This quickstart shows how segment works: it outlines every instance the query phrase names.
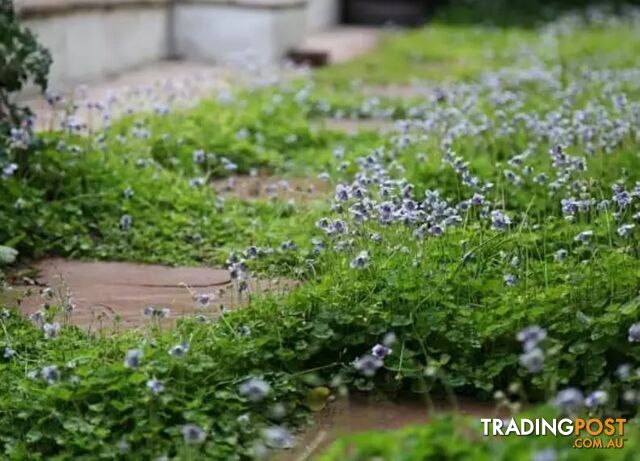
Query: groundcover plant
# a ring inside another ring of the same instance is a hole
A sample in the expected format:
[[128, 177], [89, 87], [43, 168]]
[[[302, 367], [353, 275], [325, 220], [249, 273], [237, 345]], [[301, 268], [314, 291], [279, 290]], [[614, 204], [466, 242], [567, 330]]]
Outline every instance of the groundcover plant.
[[[43, 309], [28, 319], [8, 302], [0, 315], [0, 447], [6, 459], [242, 459], [281, 456], [315, 412], [346, 391], [421, 396], [428, 404], [434, 395], [464, 395], [491, 401], [515, 414], [523, 407], [533, 414], [628, 418], [628, 444], [623, 450], [578, 451], [559, 438], [481, 438], [476, 422], [453, 416], [398, 433], [350, 438], [334, 446], [320, 459], [465, 459], [638, 459], [636, 414], [640, 403], [640, 274], [638, 232], [640, 217], [640, 12], [629, 6], [617, 11], [594, 9], [562, 14], [551, 21], [519, 28], [453, 23], [450, 13], [422, 30], [389, 33], [379, 50], [355, 62], [297, 79], [271, 80], [218, 95], [191, 108], [165, 106], [112, 121], [110, 104], [92, 106], [98, 126], [81, 124], [72, 103], [49, 98], [61, 108], [62, 131], [41, 133], [27, 163], [12, 158], [29, 140], [17, 134], [10, 137], [0, 185], [0, 242], [24, 259], [45, 255], [185, 264], [226, 264], [238, 296], [250, 299], [247, 306], [211, 321], [199, 316], [179, 319], [173, 329], [165, 326], [168, 311], [150, 305], [148, 326], [134, 331], [90, 334], [72, 324], [74, 302], [43, 289]], [[281, 200], [275, 193], [253, 199], [213, 190], [212, 181], [270, 174], [283, 186], [297, 179], [327, 185], [315, 200]], [[299, 281], [285, 294], [270, 297], [247, 293], [251, 274], [286, 275]], [[374, 119], [389, 130], [369, 129], [351, 137], [331, 129], [326, 120]], [[219, 309], [210, 293], [193, 290], [194, 301], [203, 311]]]

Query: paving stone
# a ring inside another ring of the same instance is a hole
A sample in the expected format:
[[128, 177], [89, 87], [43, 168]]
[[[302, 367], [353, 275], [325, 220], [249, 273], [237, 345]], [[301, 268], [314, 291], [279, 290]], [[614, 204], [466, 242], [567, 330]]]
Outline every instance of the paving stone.
[[[27, 314], [32, 314], [42, 307], [44, 300], [40, 293], [43, 287], [52, 288], [55, 302], [64, 302], [69, 296], [75, 307], [70, 318], [72, 323], [93, 329], [111, 326], [117, 319], [121, 319], [120, 327], [131, 328], [142, 325], [149, 320], [143, 314], [144, 307], [151, 306], [161, 308], [166, 307], [171, 310], [171, 316], [166, 323], [170, 324], [182, 315], [202, 314], [208, 317], [216, 317], [221, 313], [220, 305], [227, 309], [233, 309], [248, 303], [249, 294], [239, 295], [231, 280], [228, 270], [217, 268], [193, 268], [113, 262], [85, 262], [60, 259], [46, 259], [35, 264], [34, 268], [37, 272], [36, 281], [39, 288], [30, 287], [30, 292], [22, 302], [21, 309]], [[251, 296], [260, 293], [283, 293], [296, 282], [289, 280], [264, 280], [255, 278], [249, 280]], [[194, 301], [194, 294], [213, 294], [214, 298], [209, 307], [203, 309]]]
[[[84, 85], [60, 89], [57, 93], [63, 96], [66, 102], [52, 108], [43, 96], [36, 96], [23, 102], [36, 114], [36, 129], [41, 130], [59, 129], [65, 117], [65, 106], [71, 102], [79, 107], [75, 114], [77, 121], [95, 129], [103, 126], [102, 113], [109, 113], [111, 118], [116, 118], [124, 115], [131, 111], [139, 112], [160, 110], [164, 107], [187, 107], [196, 103], [200, 100], [222, 91], [229, 89], [234, 78], [234, 72], [230, 69], [203, 64], [181, 61], [163, 61], [135, 70], [123, 73], [115, 77]], [[100, 105], [103, 109], [97, 110]]]
[[[306, 431], [299, 436], [295, 449], [282, 457], [279, 461], [300, 461], [313, 459], [333, 442], [340, 437], [347, 435], [372, 431], [387, 431], [401, 429], [406, 427], [429, 423], [431, 419], [424, 402], [417, 400], [388, 401], [366, 396], [355, 396], [346, 398], [341, 398], [330, 404], [323, 410], [317, 413], [314, 424]], [[479, 417], [508, 417], [507, 411], [502, 410], [498, 411], [495, 405], [488, 402], [478, 401], [470, 399], [458, 398], [458, 406], [455, 410], [450, 403], [440, 400], [434, 401], [434, 406], [438, 413], [455, 413], [461, 415]]]
[[298, 47], [293, 51], [296, 53], [326, 53], [328, 57], [328, 63], [331, 64], [343, 63], [354, 59], [357, 57], [367, 53], [376, 47], [382, 36], [382, 29], [377, 27], [368, 27], [340, 26], [313, 34], [306, 38], [302, 45]]
[[360, 90], [361, 93], [368, 96], [407, 99], [412, 99], [423, 98], [429, 95], [434, 90], [424, 85], [411, 85], [413, 84], [405, 85], [391, 84], [389, 85], [369, 85], [363, 86]]
[[295, 204], [305, 203], [326, 198], [326, 194], [332, 189], [328, 182], [312, 177], [307, 178], [301, 177], [286, 178], [284, 177], [240, 175], [214, 181], [213, 186], [217, 193], [223, 197], [236, 198], [247, 201], [268, 199], [286, 201], [293, 200]]
[[391, 120], [365, 119], [344, 119], [330, 118], [321, 120], [314, 125], [316, 129], [323, 129], [335, 131], [340, 131], [350, 135], [355, 135], [362, 132], [377, 132], [381, 134], [388, 134], [396, 130], [396, 123]]

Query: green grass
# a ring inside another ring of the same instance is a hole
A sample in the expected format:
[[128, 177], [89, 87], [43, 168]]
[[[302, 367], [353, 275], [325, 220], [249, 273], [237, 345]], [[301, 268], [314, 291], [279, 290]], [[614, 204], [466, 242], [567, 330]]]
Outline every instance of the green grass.
[[[313, 228], [314, 221], [326, 207], [322, 204], [299, 208], [293, 207], [282, 201], [271, 203], [266, 200], [248, 203], [232, 198], [221, 202], [206, 181], [233, 174], [224, 169], [223, 157], [237, 164], [237, 174], [247, 174], [252, 167], [268, 174], [295, 178], [319, 174], [332, 161], [331, 146], [352, 146], [358, 142], [339, 134], [313, 133], [304, 115], [293, 110], [291, 97], [287, 99], [288, 106], [266, 112], [267, 100], [275, 94], [271, 89], [255, 96], [245, 94], [238, 97], [248, 105], [243, 111], [206, 101], [190, 111], [178, 111], [164, 117], [146, 115], [134, 116], [119, 121], [99, 138], [88, 138], [57, 133], [44, 136], [42, 149], [32, 154], [16, 176], [0, 183], [3, 198], [0, 204], [0, 217], [5, 224], [0, 231], [0, 241], [17, 249], [25, 258], [59, 255], [77, 258], [115, 259], [173, 264], [218, 264], [224, 260], [230, 248], [268, 244], [279, 245], [283, 240], [297, 237], [289, 232], [294, 228], [301, 235]], [[134, 224], [128, 233], [118, 227], [122, 215], [131, 215]], [[194, 151], [201, 149], [210, 156], [199, 164], [193, 160]], [[134, 128], [148, 130], [150, 138], [137, 138], [132, 135]], [[242, 139], [237, 133], [245, 128], [249, 133], [249, 139]], [[205, 181], [205, 186], [194, 186], [191, 181], [200, 178]], [[128, 188], [134, 193], [129, 199], [124, 194]], [[366, 145], [359, 145], [355, 152], [363, 152]], [[263, 141], [259, 144], [254, 138], [262, 136]]]
[[571, 66], [587, 64], [596, 68], [620, 68], [637, 66], [639, 61], [640, 36], [632, 23], [622, 21], [614, 27], [604, 26], [594, 20], [590, 26], [563, 35], [562, 22], [554, 41], [549, 35], [542, 35], [538, 30], [515, 27], [498, 27], [480, 24], [461, 24], [437, 18], [422, 29], [400, 33], [395, 32], [387, 33], [376, 52], [341, 65], [330, 67], [319, 72], [317, 78], [320, 83], [342, 87], [354, 80], [370, 85], [401, 84], [424, 81], [437, 83], [459, 81], [472, 81], [486, 72], [512, 66], [526, 67], [536, 63], [534, 57], [539, 54], [544, 65], [555, 61], [555, 56], [560, 55], [560, 64]]
[[[626, 397], [637, 389], [640, 348], [628, 338], [640, 317], [640, 250], [637, 227], [621, 233], [639, 211], [636, 189], [640, 176], [637, 71], [640, 39], [637, 24], [625, 20], [572, 27], [550, 41], [547, 29], [467, 25], [441, 20], [424, 29], [389, 35], [379, 50], [352, 63], [324, 70], [306, 80], [235, 93], [233, 102], [204, 101], [195, 108], [126, 117], [95, 137], [47, 132], [37, 150], [15, 152], [18, 173], [0, 182], [0, 243], [18, 249], [23, 260], [46, 256], [185, 264], [215, 265], [255, 244], [263, 255], [247, 261], [247, 271], [287, 274], [305, 282], [280, 297], [252, 297], [250, 305], [211, 324], [185, 318], [170, 332], [153, 322], [138, 331], [94, 336], [66, 324], [57, 336], [46, 340], [41, 329], [12, 310], [2, 315], [0, 345], [16, 352], [0, 360], [0, 448], [7, 459], [153, 459], [164, 454], [171, 459], [247, 459], [266, 442], [261, 430], [275, 425], [297, 430], [308, 420], [310, 397], [349, 390], [395, 395], [456, 393], [489, 401], [496, 391], [521, 390], [510, 398], [531, 408], [548, 402], [561, 390], [573, 386], [585, 393], [606, 390], [609, 402], [596, 409], [581, 409], [581, 415], [636, 415], [638, 403]], [[350, 438], [331, 449], [324, 459], [526, 459], [548, 443], [559, 448], [562, 441], [479, 440], [456, 430], [459, 420], [441, 420], [432, 425], [383, 436]], [[355, 190], [340, 206], [330, 197], [314, 203], [220, 200], [208, 182], [230, 175], [229, 162], [243, 175], [255, 168], [278, 176], [301, 177], [329, 173], [331, 185], [357, 183], [368, 199], [357, 199]], [[313, 128], [315, 120], [327, 114], [410, 120], [407, 129], [385, 136], [371, 131], [352, 137]], [[419, 239], [419, 225], [379, 222], [378, 205], [389, 200], [410, 219], [408, 195], [421, 202], [431, 196], [421, 209], [431, 217]], [[522, 346], [515, 335], [532, 324], [544, 328], [548, 337], [537, 344], [544, 356], [544, 368], [533, 374], [521, 364]], [[373, 377], [361, 374], [353, 364], [390, 333], [397, 337], [391, 354]], [[414, 80], [424, 81], [425, 96], [373, 99], [363, 90], [379, 84], [405, 84]], [[267, 380], [272, 390], [259, 402], [251, 402], [239, 389], [251, 377]], [[186, 444], [180, 431], [185, 424], [196, 424], [208, 433], [203, 444]], [[349, 232], [327, 235], [316, 224], [322, 218], [345, 221]], [[125, 353], [135, 347], [145, 352], [140, 368], [124, 367]], [[632, 446], [617, 453], [593, 453], [593, 459], [634, 459]], [[185, 340], [191, 345], [186, 357], [177, 360], [166, 351]], [[615, 204], [614, 186], [634, 196], [627, 208]], [[60, 377], [50, 384], [38, 374], [48, 365], [57, 365]], [[509, 215], [510, 226], [492, 223], [491, 211]], [[165, 386], [156, 397], [145, 385], [154, 377]], [[567, 212], [561, 199], [575, 200], [584, 210]], [[361, 250], [369, 253], [362, 269], [352, 268]], [[298, 249], [279, 250], [280, 242], [293, 239]], [[122, 215], [132, 216], [131, 229], [119, 228]], [[45, 314], [49, 322], [66, 317], [53, 309]], [[443, 224], [443, 236], [431, 236], [435, 224]], [[197, 149], [208, 153], [202, 162], [193, 161]], [[630, 365], [630, 377], [620, 378], [619, 368]], [[584, 244], [575, 238], [585, 231], [593, 232]], [[548, 154], [558, 144], [566, 145], [561, 154]], [[482, 204], [465, 202], [481, 192]], [[564, 460], [589, 452], [562, 453]], [[402, 191], [411, 182], [412, 195]]]

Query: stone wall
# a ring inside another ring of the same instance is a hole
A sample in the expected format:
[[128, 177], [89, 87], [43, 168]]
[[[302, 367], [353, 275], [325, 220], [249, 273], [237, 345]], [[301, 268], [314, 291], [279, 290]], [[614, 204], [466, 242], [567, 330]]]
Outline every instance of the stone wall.
[[315, 31], [326, 29], [339, 22], [341, 11], [341, 0], [308, 0], [307, 13], [306, 21], [308, 30]]
[[131, 68], [162, 59], [166, 57], [168, 46], [168, 30], [169, 12], [166, 1], [157, 2], [135, 2], [123, 3], [106, 8], [95, 3], [63, 5], [58, 1], [55, 8], [26, 10], [20, 13], [24, 23], [36, 33], [40, 40], [51, 52], [54, 59], [50, 76], [51, 85], [55, 87], [66, 83], [70, 84], [107, 77]]
[[288, 50], [301, 42], [307, 33], [306, 20], [307, 0], [250, 1], [246, 0], [231, 1], [211, 0], [177, 0], [175, 4], [174, 23], [175, 50], [178, 56], [183, 58], [215, 62], [250, 50], [260, 60], [271, 62], [281, 59]]

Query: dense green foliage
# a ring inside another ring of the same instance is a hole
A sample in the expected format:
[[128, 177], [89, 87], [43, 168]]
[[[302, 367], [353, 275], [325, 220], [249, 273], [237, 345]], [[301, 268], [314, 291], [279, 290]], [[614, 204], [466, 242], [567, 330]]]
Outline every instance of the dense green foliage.
[[23, 89], [24, 85], [32, 81], [44, 91], [47, 85], [47, 78], [51, 60], [50, 53], [39, 44], [33, 34], [18, 22], [14, 12], [11, 0], [1, 0], [0, 5], [0, 167], [3, 167], [7, 159], [10, 140], [8, 139], [11, 128], [18, 129], [23, 128], [30, 114], [28, 109], [16, 105], [11, 95]]
[[[477, 422], [460, 418], [443, 418], [423, 427], [417, 427], [389, 433], [368, 433], [345, 438], [329, 449], [327, 453], [319, 457], [319, 461], [369, 461], [373, 459], [382, 459], [388, 461], [443, 461], [467, 459], [477, 461], [542, 461], [558, 459], [570, 461], [593, 461], [605, 459], [625, 461], [637, 460], [638, 441], [637, 432], [627, 433], [624, 448], [619, 450], [583, 449], [573, 449], [571, 438], [549, 436], [536, 438], [534, 443], [531, 438], [513, 436], [500, 440], [481, 437]], [[603, 437], [605, 444], [609, 438]], [[546, 416], [552, 416], [547, 411]]]
[[532, 27], [548, 21], [552, 21], [562, 14], [568, 11], [581, 11], [598, 10], [604, 6], [619, 14], [630, 4], [638, 4], [637, 0], [522, 0], [448, 0], [446, 8], [442, 8], [436, 11], [434, 21], [455, 24], [482, 24], [507, 27]]
[[[34, 81], [44, 91], [47, 85], [47, 78], [51, 60], [49, 52], [38, 44], [33, 34], [17, 21], [11, 0], [1, 0], [0, 5], [0, 178], [5, 179], [13, 175], [16, 170], [27, 168], [29, 155], [37, 147], [31, 132], [31, 114], [28, 108], [20, 107], [13, 99], [16, 93], [22, 89], [25, 84]], [[15, 260], [16, 252], [12, 247], [0, 245], [0, 285], [3, 281], [2, 266]], [[5, 221], [2, 226], [10, 229]], [[1, 237], [0, 242], [8, 239]]]
[[[233, 272], [283, 272], [305, 282], [279, 297], [252, 297], [249, 307], [226, 314], [214, 323], [185, 318], [168, 331], [158, 318], [140, 331], [89, 333], [66, 323], [73, 314], [52, 308], [28, 322], [14, 309], [1, 313], [0, 447], [6, 459], [242, 459], [290, 444], [288, 431], [273, 432], [301, 427], [310, 411], [325, 405], [327, 390], [338, 396], [344, 389], [402, 394], [460, 393], [484, 400], [512, 388], [509, 398], [526, 405], [549, 402], [562, 390], [577, 388], [579, 413], [634, 416], [637, 412], [640, 353], [640, 249], [635, 224], [639, 218], [640, 40], [637, 9], [627, 19], [608, 15], [568, 16], [538, 28], [522, 29], [438, 24], [423, 30], [391, 34], [376, 53], [305, 79], [240, 90], [188, 109], [163, 108], [154, 114], [133, 114], [91, 134], [66, 113], [66, 132], [46, 133], [43, 147], [32, 155], [29, 166], [0, 181], [0, 244], [16, 247], [24, 258], [46, 255], [186, 264], [228, 261]], [[538, 447], [524, 439], [480, 442], [453, 429], [459, 422], [444, 421], [375, 440], [355, 438], [344, 443], [359, 445], [353, 459], [527, 459]], [[253, 168], [288, 178], [324, 176], [336, 193], [311, 202], [232, 198], [223, 201], [210, 185], [213, 179], [249, 173]], [[397, 121], [388, 135], [371, 131], [350, 137], [323, 127], [322, 116]], [[412, 79], [411, 96], [374, 95], [380, 83], [405, 84]], [[604, 391], [608, 399], [587, 406], [582, 396]], [[544, 330], [532, 342], [520, 339], [531, 325]], [[345, 445], [338, 445], [326, 459], [341, 459]], [[633, 460], [632, 446], [619, 455]]]
[[[137, 139], [135, 133], [144, 129], [146, 116], [119, 122], [101, 138], [51, 135], [46, 136], [46, 147], [33, 154], [29, 171], [16, 173], [13, 179], [0, 182], [3, 199], [0, 205], [0, 217], [7, 225], [0, 228], [0, 241], [15, 247], [25, 256], [57, 255], [162, 262], [171, 264], [220, 261], [224, 259], [221, 250], [227, 244], [269, 239], [269, 232], [260, 224], [273, 225], [265, 217], [281, 216], [284, 222], [296, 222], [305, 218], [284, 203], [264, 203], [248, 206], [233, 200], [223, 204], [206, 184], [210, 178], [230, 174], [223, 169], [221, 157], [237, 162], [240, 173], [250, 168], [266, 168], [272, 171], [283, 170], [284, 159], [280, 153], [285, 143], [278, 131], [284, 125], [265, 126], [266, 142], [273, 145], [260, 146], [247, 140], [237, 140], [234, 134], [242, 128], [258, 129], [266, 120], [255, 108], [246, 108], [249, 120], [237, 111], [226, 110], [213, 103], [206, 103], [194, 111], [149, 119], [150, 139]], [[300, 135], [300, 146], [289, 148], [308, 152], [310, 156], [322, 146], [306, 128]], [[193, 162], [193, 152], [199, 148], [221, 153], [200, 164]], [[120, 217], [128, 213], [133, 219], [133, 230], [125, 234], [119, 227]], [[128, 136], [128, 143], [119, 142], [120, 136]]]

